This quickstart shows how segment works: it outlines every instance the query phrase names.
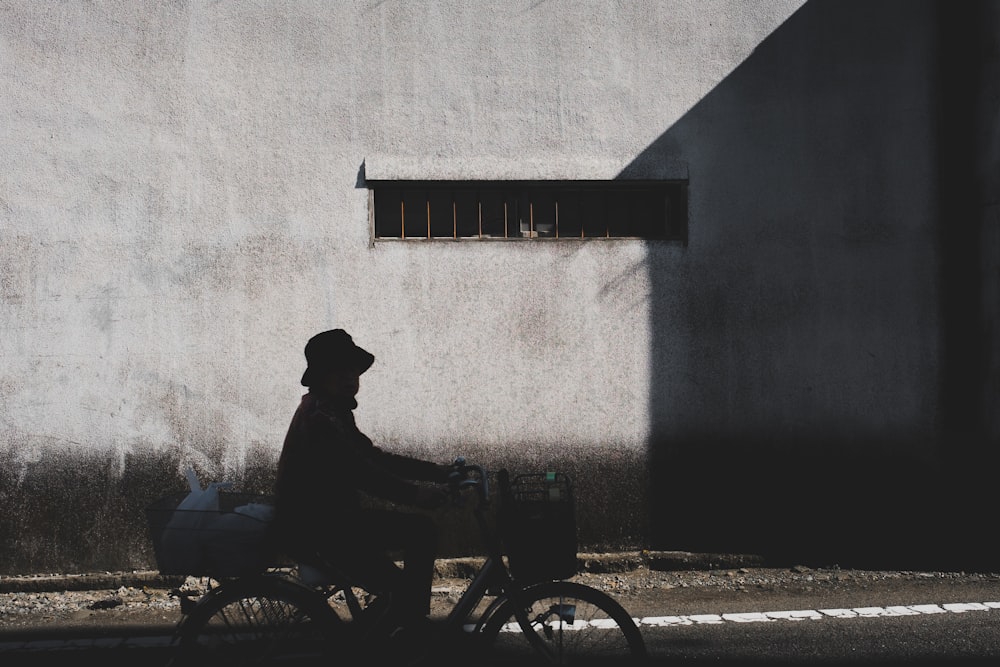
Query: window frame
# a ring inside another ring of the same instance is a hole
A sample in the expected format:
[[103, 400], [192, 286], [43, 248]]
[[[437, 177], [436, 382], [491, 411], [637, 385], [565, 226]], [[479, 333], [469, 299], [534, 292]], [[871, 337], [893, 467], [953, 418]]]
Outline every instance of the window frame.
[[[394, 180], [367, 180], [370, 244], [387, 242], [512, 242], [633, 241], [687, 244], [688, 212], [688, 179], [546, 180]], [[587, 234], [585, 220], [588, 210], [582, 204], [586, 200], [609, 202], [625, 210], [637, 205], [636, 193], [644, 195], [655, 219], [631, 225], [633, 213], [627, 211], [621, 219], [627, 221], [622, 233], [612, 234], [612, 216], [607, 209], [601, 214], [603, 235]], [[504, 230], [503, 235], [483, 232], [483, 203], [494, 193], [498, 193], [504, 212]], [[471, 193], [476, 207], [476, 234], [466, 235], [470, 225], [459, 235], [458, 195]], [[379, 236], [377, 215], [382, 207], [395, 206], [398, 201], [400, 208], [399, 218], [388, 223], [398, 235]], [[559, 233], [560, 206], [567, 210], [575, 206], [579, 222], [565, 228], [580, 231], [579, 235]], [[407, 209], [416, 207], [419, 232], [407, 235]], [[554, 201], [551, 218], [537, 217], [536, 210], [547, 197]], [[450, 198], [450, 234], [441, 234], [448, 227], [448, 202]], [[441, 206], [431, 206], [435, 199], [445, 204], [443, 215], [439, 213]], [[656, 210], [660, 205], [654, 200], [662, 195], [662, 211]], [[512, 217], [510, 209], [515, 200], [517, 209]], [[662, 224], [654, 221], [662, 213]], [[388, 201], [379, 201], [379, 197], [390, 197]], [[526, 211], [520, 210], [526, 199]]]

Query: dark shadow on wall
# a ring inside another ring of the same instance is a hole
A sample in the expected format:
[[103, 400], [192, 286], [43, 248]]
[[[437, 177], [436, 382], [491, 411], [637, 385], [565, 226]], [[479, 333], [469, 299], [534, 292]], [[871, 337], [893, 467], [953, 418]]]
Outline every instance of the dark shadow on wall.
[[689, 243], [683, 248], [650, 245], [652, 356], [649, 537], [651, 548], [761, 554], [773, 563], [907, 568], [994, 569], [1000, 561], [986, 528], [995, 511], [990, 479], [997, 466], [982, 430], [986, 359], [981, 302], [980, 224], [972, 185], [977, 181], [976, 64], [984, 13], [995, 28], [997, 11], [981, 3], [810, 0], [776, 30], [737, 68], [636, 158], [619, 177], [640, 178], [661, 162], [681, 160], [689, 163]]

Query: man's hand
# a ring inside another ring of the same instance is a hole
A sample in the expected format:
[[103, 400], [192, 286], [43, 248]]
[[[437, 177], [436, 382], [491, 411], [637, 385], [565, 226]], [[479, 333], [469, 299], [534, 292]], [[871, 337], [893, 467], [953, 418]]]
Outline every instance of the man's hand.
[[435, 509], [444, 505], [448, 500], [448, 495], [445, 491], [438, 487], [433, 487], [419, 486], [413, 503], [418, 507], [425, 509]]
[[439, 479], [433, 480], [439, 483], [445, 484], [451, 481], [451, 476], [456, 470], [455, 466], [451, 464], [446, 465], [442, 464], [436, 464]]

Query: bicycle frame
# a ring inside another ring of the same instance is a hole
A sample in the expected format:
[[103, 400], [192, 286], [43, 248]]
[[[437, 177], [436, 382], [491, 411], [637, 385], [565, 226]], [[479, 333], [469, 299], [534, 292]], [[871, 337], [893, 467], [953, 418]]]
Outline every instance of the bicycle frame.
[[[487, 557], [463, 592], [453, 609], [445, 621], [449, 627], [461, 627], [472, 617], [476, 609], [492, 587], [498, 586], [507, 596], [514, 587], [514, 583], [502, 559], [502, 547], [498, 538], [489, 524], [486, 512], [490, 502], [488, 479], [484, 470], [479, 466], [465, 466], [456, 462], [461, 466], [459, 475], [466, 475], [468, 470], [472, 470], [477, 476], [477, 480], [464, 480], [459, 482], [459, 492], [463, 483], [476, 489], [478, 498], [473, 512], [487, 552]], [[504, 596], [500, 594], [480, 616], [474, 630], [479, 631], [495, 609], [502, 603]]]
[[[222, 647], [223, 665], [226, 648], [257, 632], [254, 628], [273, 627], [278, 636], [300, 630], [345, 641], [350, 647], [362, 650], [392, 645], [400, 629], [406, 647], [408, 633], [393, 620], [391, 590], [377, 594], [334, 564], [318, 565], [293, 559], [282, 566], [276, 565], [259, 574], [232, 579], [209, 579], [208, 590], [195, 602], [181, 595], [183, 617], [175, 632], [183, 655], [193, 656]], [[585, 585], [554, 579], [520, 581], [509, 566], [502, 535], [506, 524], [494, 525], [489, 484], [485, 470], [456, 458], [455, 472], [449, 482], [456, 504], [467, 496], [462, 492], [475, 491], [474, 513], [486, 557], [443, 622], [447, 634], [457, 638], [467, 634], [478, 645], [496, 647], [499, 635], [516, 625], [528, 646], [552, 662], [560, 663], [564, 657], [561, 623], [573, 624], [579, 610], [576, 602], [563, 604], [563, 600], [580, 601], [584, 609], [582, 628], [587, 628], [591, 618], [608, 618], [622, 633], [611, 641], [612, 651], [624, 651], [633, 657], [641, 657], [645, 650], [637, 627], [624, 609], [607, 595]], [[501, 501], [506, 502], [512, 493], [505, 469], [498, 472]], [[518, 645], [526, 649], [519, 638], [504, 635], [498, 644], [508, 648]], [[494, 596], [481, 612], [481, 604], [487, 596]], [[272, 637], [267, 629], [260, 637]], [[558, 627], [553, 633], [553, 618]]]
[[[518, 601], [523, 588], [515, 581], [503, 559], [503, 548], [500, 538], [490, 523], [487, 511], [492, 503], [487, 474], [481, 466], [465, 464], [460, 457], [455, 464], [459, 479], [451, 484], [457, 499], [464, 489], [473, 489], [477, 498], [473, 511], [487, 556], [446, 618], [445, 623], [449, 629], [462, 630], [473, 620], [473, 632], [481, 631], [496, 610], [509, 599]], [[515, 617], [529, 641], [541, 650], [545, 650], [533, 631], [523, 605], [515, 604]], [[330, 592], [342, 591], [352, 617], [359, 618], [362, 614], [360, 603], [348, 585], [337, 585]], [[501, 591], [481, 613], [476, 614], [476, 609], [492, 589]], [[467, 476], [470, 472], [475, 475], [470, 480]], [[505, 483], [501, 478], [501, 487]]]
[[[487, 511], [492, 503], [487, 474], [481, 466], [465, 464], [460, 457], [455, 463], [457, 478], [450, 483], [456, 501], [466, 489], [473, 489], [477, 498], [473, 511], [486, 553], [486, 558], [473, 577], [446, 618], [445, 624], [450, 630], [480, 632], [498, 609], [510, 599], [514, 604], [514, 616], [527, 640], [544, 655], [548, 650], [534, 630], [521, 601], [523, 591], [528, 590], [514, 579], [504, 560], [503, 546], [497, 531], [491, 525]], [[314, 594], [329, 598], [339, 593], [343, 595], [350, 617], [356, 621], [367, 621], [365, 609], [354, 590], [356, 586], [365, 587], [337, 568], [319, 567], [299, 561], [292, 569], [280, 568], [256, 576], [278, 576], [295, 581]], [[218, 582], [196, 602], [181, 595], [181, 606], [185, 619], [178, 625], [178, 632], [182, 631], [187, 615], [199, 604], [221, 594], [230, 584]], [[480, 603], [493, 591], [497, 591], [496, 596], [482, 612], [477, 613]], [[391, 594], [383, 594], [378, 597], [389, 605], [379, 605], [382, 609], [391, 604]], [[375, 618], [376, 625], [364, 622], [365, 634], [379, 625]], [[501, 491], [505, 482], [505, 471], [501, 471]]]
[[[503, 547], [497, 532], [491, 527], [487, 514], [491, 499], [487, 474], [481, 466], [464, 464], [464, 459], [458, 458], [455, 463], [459, 476], [466, 477], [471, 470], [476, 476], [473, 480], [463, 479], [457, 483], [458, 492], [467, 487], [475, 488], [478, 499], [473, 510], [487, 555], [484, 561], [446, 619], [447, 627], [463, 630], [467, 621], [476, 617], [475, 610], [491, 589], [499, 587], [500, 593], [475, 620], [474, 631], [479, 633], [495, 612], [509, 599], [515, 603], [515, 617], [523, 633], [534, 647], [544, 654], [548, 650], [537, 636], [525, 611], [525, 606], [519, 602], [523, 588], [515, 581], [503, 559]], [[506, 471], [501, 471], [500, 484], [502, 491], [506, 483]]]

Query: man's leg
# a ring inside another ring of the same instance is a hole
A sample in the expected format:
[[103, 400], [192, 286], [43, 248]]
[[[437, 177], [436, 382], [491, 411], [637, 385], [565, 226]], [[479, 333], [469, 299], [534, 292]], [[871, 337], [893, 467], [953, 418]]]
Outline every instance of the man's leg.
[[374, 510], [363, 513], [360, 529], [365, 543], [384, 551], [401, 551], [404, 565], [402, 575], [399, 579], [394, 601], [397, 611], [406, 616], [427, 616], [430, 612], [430, 600], [437, 544], [437, 526], [431, 518], [420, 514]]

